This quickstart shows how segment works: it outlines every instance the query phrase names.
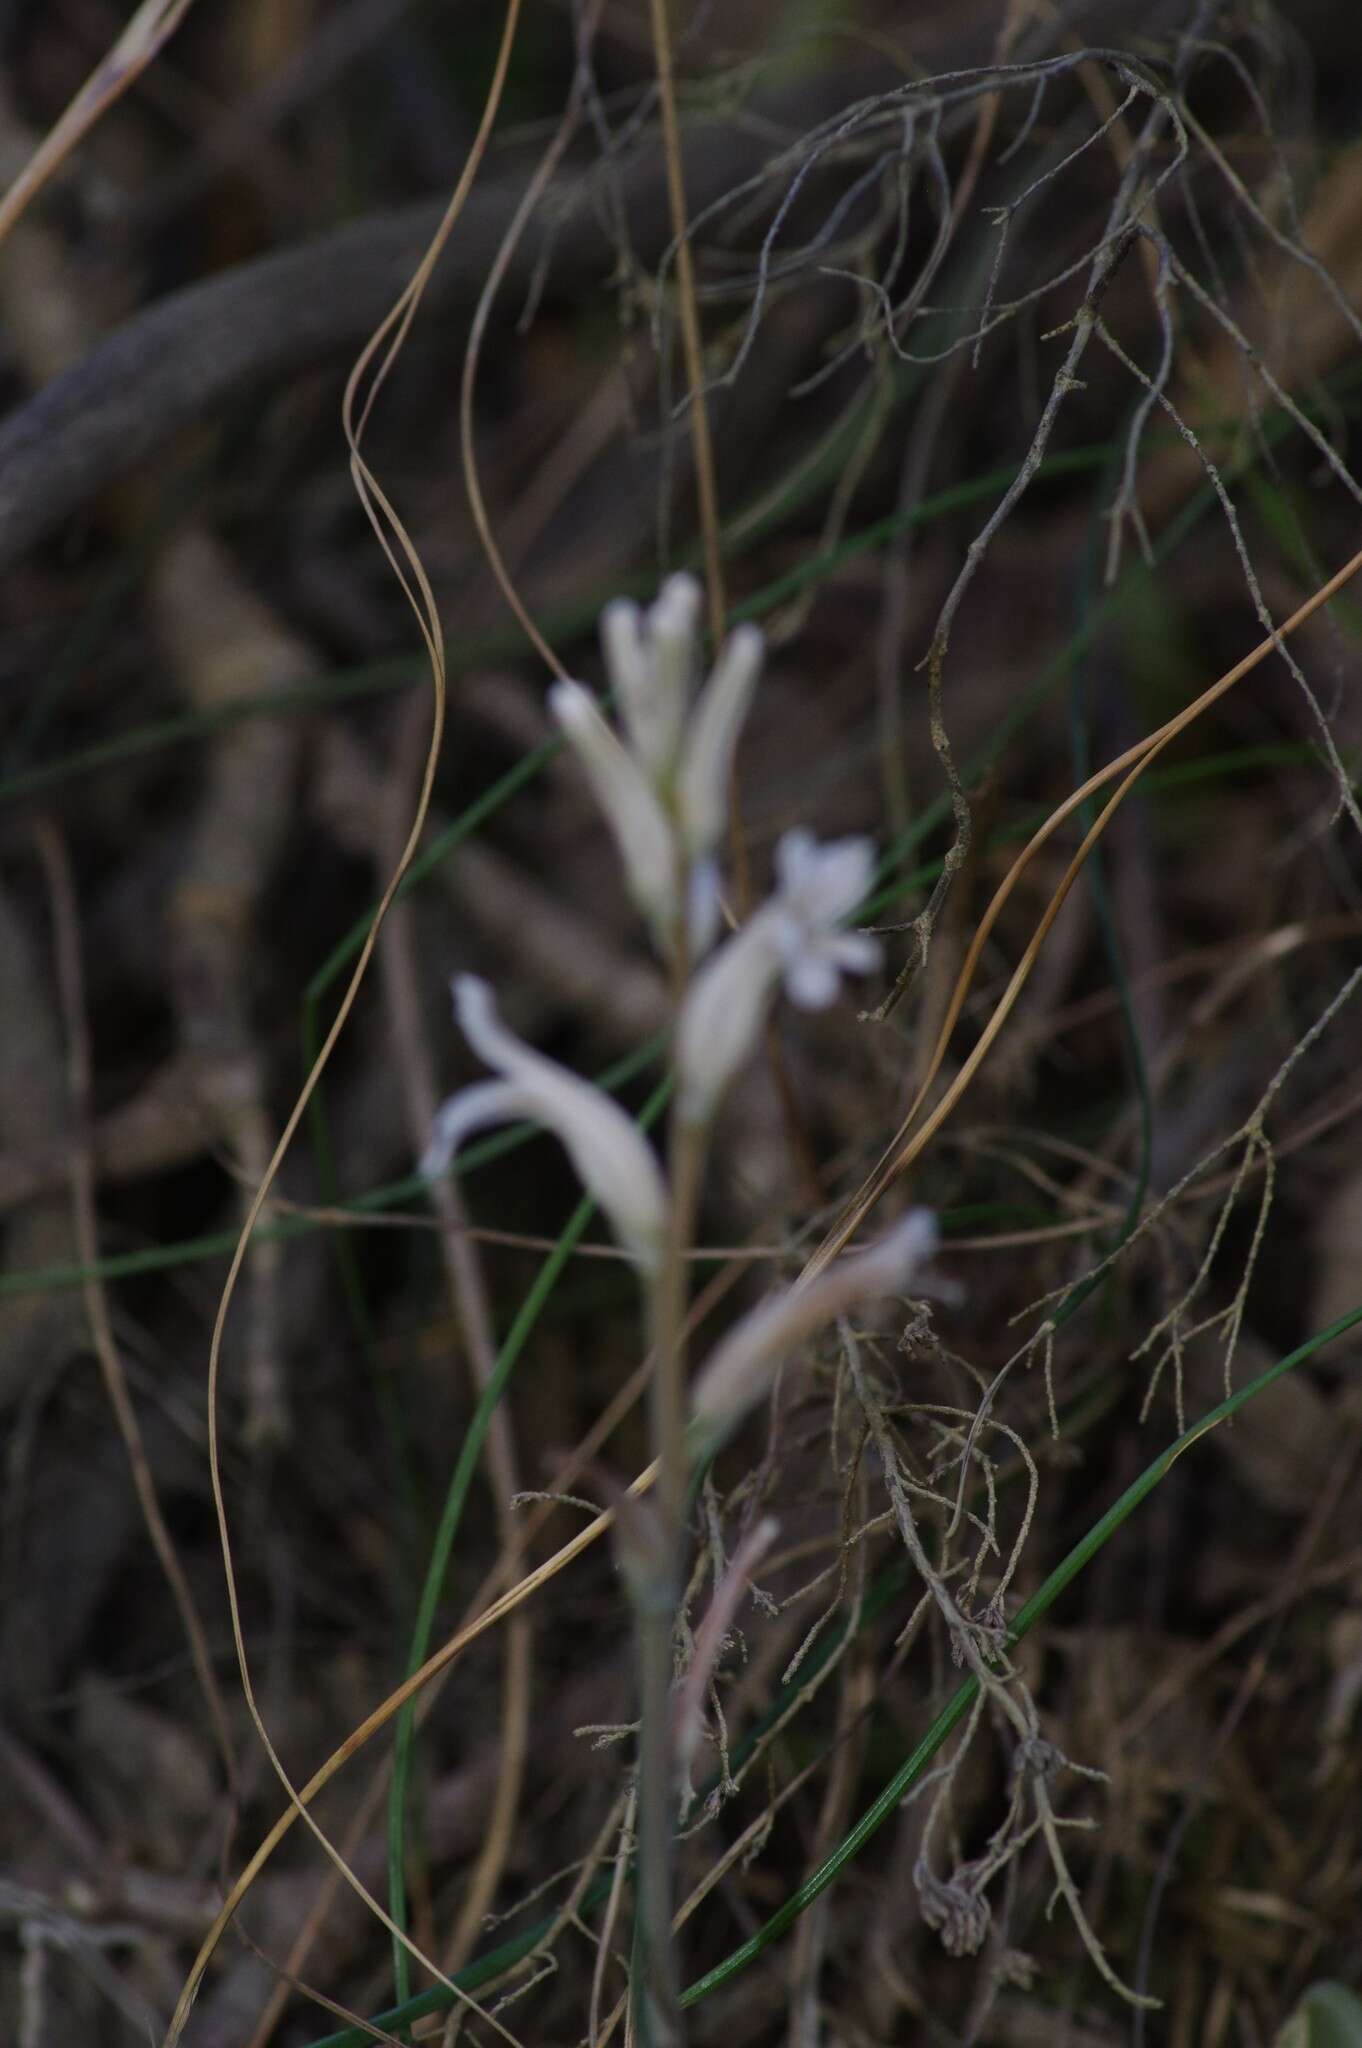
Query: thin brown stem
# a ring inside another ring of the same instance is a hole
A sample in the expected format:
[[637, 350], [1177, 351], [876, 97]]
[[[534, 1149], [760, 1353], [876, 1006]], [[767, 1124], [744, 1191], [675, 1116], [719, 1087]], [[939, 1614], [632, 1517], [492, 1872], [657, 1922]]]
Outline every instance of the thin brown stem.
[[650, 17], [666, 167], [668, 199], [676, 251], [679, 316], [690, 400], [690, 423], [696, 474], [696, 488], [704, 551], [710, 627], [716, 651], [726, 631], [726, 597], [723, 576], [713, 450], [704, 395], [704, 365], [688, 219], [671, 43], [665, 0], [650, 0]]

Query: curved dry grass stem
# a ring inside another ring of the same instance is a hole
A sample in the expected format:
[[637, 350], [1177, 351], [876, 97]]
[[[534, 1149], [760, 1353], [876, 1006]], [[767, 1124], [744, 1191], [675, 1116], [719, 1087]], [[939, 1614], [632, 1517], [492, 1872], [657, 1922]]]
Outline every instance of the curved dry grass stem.
[[[588, 72], [584, 57], [579, 56], [567, 105], [553, 136], [523, 194], [490, 267], [471, 322], [460, 387], [459, 412], [460, 451], [466, 492], [474, 525], [487, 560], [506, 601], [536, 652], [557, 679], [566, 680], [567, 671], [536, 625], [518, 591], [491, 528], [477, 462], [474, 434], [473, 400], [482, 347], [493, 304], [524, 231], [577, 131], [584, 110]], [[582, 48], [588, 48], [603, 8], [603, 0], [593, 0], [578, 36]]]
[[[346, 384], [342, 413], [356, 491], [415, 616], [431, 665], [434, 699], [431, 733], [415, 815], [400, 857], [389, 880], [331, 1026], [296, 1101], [245, 1218], [220, 1299], [210, 1346], [208, 1381], [208, 1439], [210, 1479], [222, 1550], [232, 1632], [245, 1701], [258, 1737], [290, 1802], [289, 1817], [301, 1816], [324, 1851], [380, 1921], [436, 1979], [453, 1988], [435, 1963], [422, 1954], [362, 1885], [306, 1809], [274, 1746], [256, 1700], [244, 1636], [221, 1470], [218, 1400], [223, 1333], [249, 1242], [285, 1156], [349, 1016], [369, 966], [382, 924], [415, 854], [428, 811], [444, 724], [447, 682], [438, 609], [426, 572], [401, 520], [363, 458], [360, 444], [372, 407], [403, 346], [434, 265], [459, 216], [486, 151], [504, 87], [520, 11], [520, 0], [510, 0], [497, 61], [474, 143], [448, 207], [413, 279], [362, 351]], [[167, 2048], [180, 2039], [212, 1949], [200, 1953], [179, 1998], [167, 2036]], [[372, 381], [360, 404], [360, 389], [372, 367]]]
[[527, 1616], [517, 1612], [510, 1617], [505, 1641], [500, 1710], [501, 1756], [481, 1848], [465, 1886], [462, 1901], [442, 1954], [442, 1968], [452, 1976], [466, 1964], [491, 1909], [510, 1854], [531, 1748], [530, 1708], [534, 1649]]
[[[881, 1160], [814, 1254], [800, 1279], [807, 1281], [824, 1268], [853, 1237], [882, 1195], [906, 1170], [956, 1106], [992, 1046], [1028, 978], [1042, 944], [1086, 860], [1121, 803], [1159, 753], [1330, 600], [1362, 569], [1361, 549], [1282, 624], [1182, 711], [1094, 774], [1058, 806], [1022, 849], [995, 893], [976, 930], [958, 976], [923, 1081]], [[1071, 814], [1123, 771], [1129, 771], [1079, 846], [983, 1032], [952, 1083], [923, 1125], [913, 1128], [940, 1068], [985, 946], [1002, 909], [1029, 863]]]
[[[722, 645], [728, 622], [717, 483], [707, 403], [703, 345], [686, 193], [671, 39], [665, 0], [650, 0], [650, 23], [677, 276], [677, 296], [688, 391], [690, 425], [704, 560], [709, 624], [715, 656]], [[731, 777], [729, 842], [736, 904], [741, 917], [747, 917], [754, 897], [735, 768]], [[767, 1044], [797, 1159], [801, 1152], [798, 1119], [776, 1039], [768, 1031]]]
[[[214, 1951], [260, 1872], [299, 1818], [319, 1834], [307, 1808], [341, 1768], [400, 1712], [401, 1708], [475, 1641], [522, 1604], [611, 1528], [615, 1510], [607, 1508], [549, 1558], [452, 1636], [417, 1670], [364, 1719], [301, 1788], [288, 1787], [291, 1801], [251, 1857], [221, 1907], [197, 1954], [168, 2035], [166, 2048], [174, 2048]], [[627, 1489], [629, 1496], [640, 1497], [654, 1482], [657, 1467], [649, 1465]], [[367, 1898], [391, 1932], [393, 1928], [381, 1908]], [[444, 1975], [417, 1955], [441, 1982]]]
[[186, 16], [194, 0], [143, 0], [110, 49], [58, 119], [0, 201], [0, 244], [4, 241], [24, 211], [92, 127], [146, 69]]
[[716, 653], [724, 638], [727, 614], [713, 450], [706, 404], [703, 353], [685, 188], [671, 39], [665, 0], [650, 0], [650, 25], [662, 128], [669, 208], [676, 252], [679, 315], [689, 394], [689, 409], [711, 634]]
[[[441, 1960], [446, 1971], [455, 1975], [469, 1952], [493, 1900], [514, 1830], [528, 1755], [533, 1662], [528, 1616], [518, 1616], [509, 1624], [504, 1648], [500, 1718], [501, 1756], [483, 1840]], [[414, 902], [397, 903], [389, 917], [379, 956], [414, 1156], [420, 1156], [433, 1126], [440, 1098], [423, 1015], [421, 962]], [[431, 1200], [440, 1223], [439, 1247], [452, 1313], [466, 1359], [474, 1400], [481, 1398], [495, 1373], [497, 1347], [485, 1274], [475, 1243], [466, 1231], [467, 1217], [459, 1180], [447, 1176], [431, 1185]], [[520, 1570], [521, 1526], [512, 1503], [522, 1487], [509, 1412], [501, 1405], [492, 1414], [484, 1451], [505, 1576], [512, 1581]], [[419, 704], [414, 698], [403, 721], [376, 846], [381, 871], [399, 857], [411, 800], [411, 781], [419, 763], [414, 748], [422, 744]], [[396, 1856], [396, 1808], [390, 1818]]]
[[[332, 1754], [286, 1808], [239, 1877], [202, 1944], [191, 1974], [196, 1989], [222, 1936], [258, 1876], [299, 1815], [299, 1807], [308, 1805], [351, 1757], [398, 1714], [407, 1701], [448, 1671], [465, 1649], [520, 1606], [614, 1526], [614, 1510], [606, 1510], [539, 1567], [482, 1608], [500, 1573], [499, 1565], [476, 1597], [472, 1614], [425, 1664], [376, 1708]], [[651, 1363], [646, 1359], [591, 1427], [560, 1479], [567, 1487], [587, 1467], [645, 1390]], [[714, 1277], [690, 1307], [687, 1329], [697, 1326], [722, 1299], [744, 1270], [743, 1261], [735, 1259]], [[529, 1544], [553, 1510], [553, 1501], [546, 1501], [533, 1514], [522, 1539]], [[635, 1478], [628, 1492], [641, 1495], [653, 1484], [657, 1470], [652, 1465]], [[306, 1951], [296, 1947], [288, 1961], [294, 1976], [302, 1969]], [[332, 1867], [332, 1880], [346, 1875], [342, 1864]]]

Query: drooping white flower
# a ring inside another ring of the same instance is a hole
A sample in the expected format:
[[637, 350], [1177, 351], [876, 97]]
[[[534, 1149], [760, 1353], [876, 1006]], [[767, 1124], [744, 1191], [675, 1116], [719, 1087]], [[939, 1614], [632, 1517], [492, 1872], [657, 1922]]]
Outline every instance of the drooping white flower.
[[844, 932], [839, 926], [866, 895], [874, 868], [870, 841], [852, 837], [819, 847], [808, 832], [796, 829], [783, 836], [776, 849], [777, 890], [744, 926], [723, 944], [697, 974], [688, 991], [678, 1021], [676, 1054], [682, 1116], [693, 1123], [707, 1122], [722, 1093], [755, 1046], [775, 985], [782, 980], [789, 998], [803, 1008], [825, 1007], [836, 997], [841, 974], [872, 970], [881, 956], [878, 942], [869, 934]]
[[559, 681], [549, 691], [550, 710], [574, 748], [623, 858], [626, 880], [636, 903], [662, 937], [675, 930], [679, 912], [677, 893], [679, 868], [675, 829], [648, 774], [606, 722], [588, 691], [575, 681]]
[[478, 977], [463, 974], [452, 982], [456, 1015], [470, 1045], [503, 1079], [470, 1085], [446, 1101], [437, 1113], [430, 1142], [418, 1169], [428, 1179], [445, 1172], [467, 1137], [488, 1125], [523, 1118], [549, 1128], [563, 1143], [583, 1184], [599, 1204], [624, 1248], [642, 1265], [651, 1269], [659, 1258], [666, 1228], [669, 1196], [653, 1152], [633, 1122], [613, 1099], [564, 1067], [529, 1048], [499, 1021], [491, 988]]
[[940, 1243], [935, 1216], [928, 1208], [911, 1208], [876, 1245], [834, 1263], [806, 1285], [795, 1285], [775, 1293], [738, 1321], [698, 1373], [692, 1390], [690, 1431], [697, 1454], [712, 1449], [769, 1390], [780, 1363], [812, 1335], [855, 1306], [889, 1294], [906, 1292], [920, 1268], [930, 1259]]

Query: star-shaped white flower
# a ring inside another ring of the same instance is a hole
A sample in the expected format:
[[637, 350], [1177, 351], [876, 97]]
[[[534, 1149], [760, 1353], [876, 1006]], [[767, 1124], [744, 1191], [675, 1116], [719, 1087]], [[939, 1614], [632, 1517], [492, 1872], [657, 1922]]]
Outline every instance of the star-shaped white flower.
[[706, 1122], [728, 1084], [754, 1047], [775, 986], [782, 981], [790, 999], [805, 1009], [825, 1007], [837, 996], [841, 974], [867, 972], [879, 964], [879, 942], [869, 934], [847, 932], [839, 928], [868, 892], [873, 870], [873, 853], [868, 839], [848, 838], [819, 847], [808, 831], [794, 830], [783, 836], [776, 849], [777, 890], [744, 927], [725, 942], [697, 974], [682, 1005], [676, 1035], [682, 1114], [692, 1122]]

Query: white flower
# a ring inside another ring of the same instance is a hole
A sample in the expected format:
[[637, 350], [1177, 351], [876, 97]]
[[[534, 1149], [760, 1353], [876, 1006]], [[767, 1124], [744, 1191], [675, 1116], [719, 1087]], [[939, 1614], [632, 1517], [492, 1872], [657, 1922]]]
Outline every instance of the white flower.
[[706, 1122], [728, 1084], [755, 1047], [771, 993], [781, 972], [782, 958], [774, 904], [767, 904], [741, 929], [722, 944], [696, 975], [685, 994], [677, 1022], [675, 1057], [680, 1089], [679, 1112], [684, 1120], [697, 1125]]
[[678, 857], [674, 827], [648, 774], [607, 724], [588, 691], [575, 681], [560, 681], [549, 691], [549, 707], [575, 750], [622, 855], [630, 893], [662, 938], [675, 931], [679, 912], [677, 897]]
[[870, 972], [880, 963], [880, 942], [868, 933], [848, 933], [837, 929], [869, 892], [874, 866], [872, 843], [864, 837], [850, 837], [819, 847], [808, 830], [794, 829], [782, 836], [775, 853], [778, 887], [774, 901], [781, 913], [781, 970], [787, 996], [800, 1008], [824, 1008], [837, 997], [841, 974]]
[[466, 1087], [437, 1111], [431, 1139], [418, 1170], [429, 1179], [445, 1172], [469, 1134], [488, 1125], [525, 1117], [554, 1132], [563, 1143], [584, 1186], [599, 1203], [621, 1244], [642, 1265], [651, 1269], [658, 1261], [666, 1229], [668, 1198], [662, 1175], [651, 1149], [627, 1114], [608, 1096], [567, 1069], [529, 1048], [498, 1020], [491, 988], [479, 978], [464, 974], [453, 981], [454, 1008], [466, 1038], [483, 1060], [505, 1078]]
[[624, 599], [608, 605], [601, 617], [601, 640], [610, 680], [634, 754], [658, 784], [669, 779], [676, 765], [698, 661], [698, 639], [703, 595], [695, 578], [681, 574], [668, 578], [645, 619], [638, 606]]
[[676, 1055], [683, 1118], [698, 1123], [707, 1121], [725, 1088], [754, 1048], [774, 987], [781, 980], [791, 1000], [805, 1008], [825, 1007], [836, 997], [841, 973], [870, 971], [879, 961], [879, 944], [871, 935], [842, 932], [838, 927], [868, 892], [873, 870], [873, 855], [869, 840], [851, 837], [820, 848], [808, 832], [796, 829], [783, 836], [776, 849], [777, 887], [775, 894], [699, 971], [686, 994], [678, 1022]]
[[908, 1211], [875, 1246], [834, 1263], [810, 1282], [780, 1291], [745, 1315], [721, 1342], [697, 1376], [692, 1393], [692, 1436], [698, 1454], [712, 1449], [769, 1390], [779, 1365], [800, 1343], [855, 1306], [888, 1294], [906, 1292], [917, 1272], [936, 1251], [939, 1239], [934, 1212], [919, 1206]]
[[713, 856], [724, 834], [734, 753], [762, 665], [763, 639], [757, 627], [742, 625], [728, 639], [693, 708], [690, 701], [698, 668], [702, 591], [695, 579], [685, 574], [669, 578], [647, 614], [629, 600], [612, 603], [601, 616], [601, 638], [609, 679], [618, 702], [626, 743], [616, 736], [582, 685], [564, 681], [550, 691], [550, 709], [576, 751], [622, 854], [630, 892], [649, 920], [664, 951], [672, 951], [684, 919], [691, 958], [701, 958], [718, 931], [719, 878]]

